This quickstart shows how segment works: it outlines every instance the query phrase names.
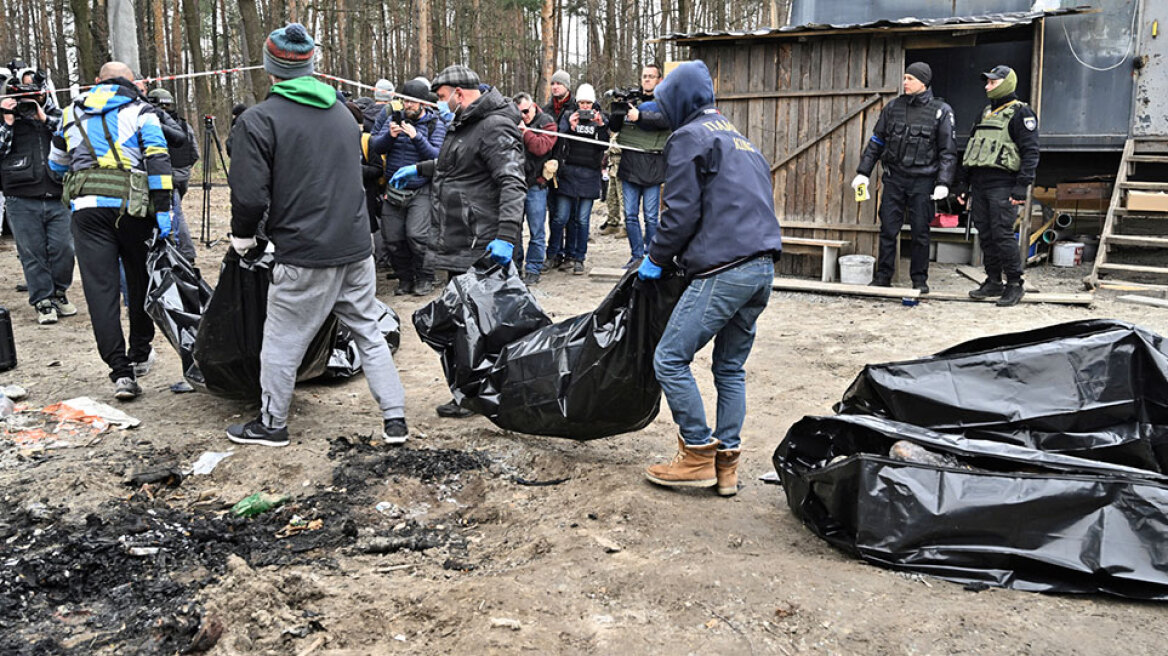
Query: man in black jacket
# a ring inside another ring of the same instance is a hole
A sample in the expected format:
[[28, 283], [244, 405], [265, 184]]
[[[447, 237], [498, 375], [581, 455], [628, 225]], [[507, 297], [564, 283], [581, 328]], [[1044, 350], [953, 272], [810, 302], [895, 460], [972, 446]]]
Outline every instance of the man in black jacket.
[[[498, 264], [508, 265], [522, 236], [522, 222], [527, 189], [524, 173], [524, 153], [519, 127], [520, 111], [493, 86], [482, 92], [478, 74], [465, 66], [455, 65], [443, 70], [432, 82], [431, 89], [438, 95], [438, 113], [453, 112], [454, 116], [436, 159], [400, 168], [392, 176], [390, 184], [401, 189], [418, 176], [431, 179], [432, 215], [432, 240], [427, 262], [452, 276], [464, 273], [486, 253]], [[449, 417], [469, 416], [470, 412], [451, 402], [438, 407], [439, 415]]]
[[970, 190], [959, 195], [959, 203], [969, 203], [971, 219], [979, 231], [987, 279], [969, 295], [977, 299], [998, 297], [997, 306], [1013, 306], [1023, 298], [1022, 265], [1018, 242], [1013, 235], [1019, 206], [1026, 202], [1028, 187], [1033, 183], [1040, 156], [1038, 122], [1034, 111], [1016, 96], [1017, 77], [1014, 69], [1001, 65], [982, 75], [989, 101], [971, 135], [962, 161], [962, 178]]
[[934, 201], [946, 198], [955, 176], [957, 150], [952, 109], [946, 102], [934, 96], [930, 87], [932, 76], [931, 68], [925, 63], [917, 62], [907, 66], [902, 83], [905, 94], [894, 99], [883, 108], [862, 157], [852, 184], [853, 189], [866, 184], [877, 161], [883, 165], [883, 192], [879, 210], [881, 225], [878, 263], [872, 282], [873, 286], [890, 286], [895, 271], [896, 247], [906, 215], [910, 222], [912, 239], [910, 277], [913, 287], [926, 294], [929, 290], [927, 283], [930, 252], [930, 223], [934, 216]]
[[189, 123], [177, 111], [173, 95], [164, 88], [156, 88], [149, 91], [147, 96], [152, 105], [156, 106], [171, 157], [174, 192], [172, 203], [172, 235], [177, 243], [179, 252], [191, 263], [195, 263], [196, 251], [180, 202], [188, 191], [191, 167], [200, 159], [195, 132]]
[[[54, 108], [46, 110], [46, 97], [42, 95], [3, 98], [0, 103], [3, 120], [0, 124], [0, 184], [3, 190], [8, 219], [15, 238], [28, 289], [29, 302], [36, 310], [38, 323], [42, 325], [57, 323], [58, 316], [73, 316], [78, 311], [67, 299], [66, 292], [71, 284], [74, 270], [74, 250], [70, 227], [70, 211], [61, 204], [62, 186], [51, 174], [47, 166], [53, 132], [60, 127], [61, 110]], [[24, 85], [10, 84], [1, 93], [28, 93]]]
[[335, 90], [312, 77], [315, 45], [303, 26], [295, 22], [272, 32], [263, 46], [264, 67], [274, 85], [267, 99], [244, 112], [233, 127], [233, 154], [229, 174], [232, 210], [232, 247], [242, 256], [256, 246], [255, 233], [260, 220], [265, 220], [265, 233], [276, 249], [261, 355], [261, 415], [254, 420], [228, 427], [228, 438], [237, 443], [283, 446], [289, 442], [286, 424], [297, 371], [310, 342], [331, 311], [352, 332], [372, 395], [379, 405], [383, 423], [383, 441], [402, 444], [409, 436], [404, 416], [404, 392], [389, 349], [379, 330], [375, 273], [361, 173], [360, 128], [347, 107], [337, 102]]

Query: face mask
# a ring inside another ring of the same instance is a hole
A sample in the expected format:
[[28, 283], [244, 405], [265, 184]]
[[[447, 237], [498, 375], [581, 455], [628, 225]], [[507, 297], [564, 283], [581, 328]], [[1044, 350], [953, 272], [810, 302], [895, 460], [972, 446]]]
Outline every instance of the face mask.
[[442, 119], [448, 122], [454, 118], [454, 112], [451, 110], [447, 101], [439, 101], [437, 104], [437, 110]]

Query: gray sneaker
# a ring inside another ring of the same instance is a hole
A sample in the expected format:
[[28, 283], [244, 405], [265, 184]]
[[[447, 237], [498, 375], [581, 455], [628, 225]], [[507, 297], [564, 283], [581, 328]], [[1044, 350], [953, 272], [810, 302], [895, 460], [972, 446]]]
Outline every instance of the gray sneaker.
[[384, 442], [391, 445], [404, 444], [408, 439], [409, 433], [407, 425], [404, 418], [394, 418], [390, 419], [385, 419], [383, 425], [383, 433], [382, 437]]
[[150, 373], [152, 366], [156, 359], [156, 353], [152, 347], [151, 350], [146, 360], [142, 362], [137, 362], [131, 363], [136, 377], [144, 376]]
[[114, 394], [115, 398], [121, 401], [127, 401], [135, 399], [142, 394], [142, 390], [134, 378], [126, 377], [122, 377], [116, 381]]
[[65, 294], [62, 292], [54, 296], [52, 300], [53, 303], [59, 316], [64, 317], [70, 317], [76, 315], [78, 312], [77, 307], [70, 303]]
[[46, 299], [37, 303], [35, 307], [37, 314], [37, 320], [38, 324], [43, 325], [55, 324], [58, 320], [58, 316], [56, 308], [51, 299]]

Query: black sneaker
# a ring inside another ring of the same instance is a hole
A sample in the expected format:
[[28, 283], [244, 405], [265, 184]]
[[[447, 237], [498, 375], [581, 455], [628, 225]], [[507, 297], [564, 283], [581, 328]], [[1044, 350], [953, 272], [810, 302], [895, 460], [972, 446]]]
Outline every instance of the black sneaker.
[[253, 444], [267, 446], [281, 447], [289, 444], [288, 432], [286, 427], [276, 429], [267, 427], [259, 417], [245, 424], [232, 424], [227, 429], [227, 435], [230, 441], [240, 444]]
[[134, 378], [128, 377], [121, 377], [115, 383], [115, 390], [114, 395], [117, 400], [122, 401], [127, 401], [135, 399], [142, 394], [142, 390]]
[[925, 295], [929, 293], [930, 289], [925, 281], [915, 282], [912, 285], [913, 288], [919, 291], [921, 295]]
[[1005, 291], [1005, 287], [1000, 280], [992, 280], [987, 278], [978, 288], [969, 292], [970, 298], [981, 299], [990, 298], [1002, 296]]
[[385, 419], [384, 423], [382, 439], [387, 444], [402, 444], [407, 441], [409, 434], [407, 425], [404, 418], [393, 418], [389, 419]]
[[399, 282], [394, 292], [394, 296], [399, 296], [408, 295], [414, 293], [415, 289], [414, 281], [410, 280], [403, 280], [399, 279]]
[[453, 401], [437, 406], [436, 411], [439, 416], [447, 418], [465, 418], [474, 415], [473, 411], [462, 407]]
[[564, 262], [564, 257], [560, 255], [556, 255], [545, 259], [541, 269], [542, 272], [546, 272], [560, 268]]
[[572, 260], [571, 265], [571, 271], [573, 275], [585, 275], [585, 268], [583, 260]]
[[537, 272], [528, 272], [524, 274], [523, 281], [526, 285], [530, 286], [534, 285], [539, 284], [541, 278], [541, 274]]
[[891, 287], [891, 282], [889, 279], [881, 278], [877, 277], [872, 279], [868, 286], [879, 287]]
[[1006, 307], [1013, 306], [1019, 303], [1023, 297], [1025, 292], [1021, 281], [1007, 283], [1004, 291], [1000, 298], [996, 301], [996, 305], [1000, 307]]
[[412, 293], [415, 296], [428, 296], [433, 292], [435, 284], [433, 280], [424, 279], [416, 282]]

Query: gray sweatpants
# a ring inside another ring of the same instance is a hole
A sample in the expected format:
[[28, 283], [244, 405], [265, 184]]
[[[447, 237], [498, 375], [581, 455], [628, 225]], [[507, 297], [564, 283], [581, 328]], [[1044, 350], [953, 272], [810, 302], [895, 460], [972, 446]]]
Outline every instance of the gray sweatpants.
[[351, 330], [363, 365], [363, 372], [384, 419], [404, 417], [404, 391], [389, 348], [378, 327], [379, 309], [375, 303], [375, 262], [370, 258], [339, 267], [310, 268], [281, 264], [274, 265], [267, 301], [267, 312], [261, 354], [261, 414], [264, 424], [275, 429], [286, 425], [298, 367], [312, 339], [331, 311]]

